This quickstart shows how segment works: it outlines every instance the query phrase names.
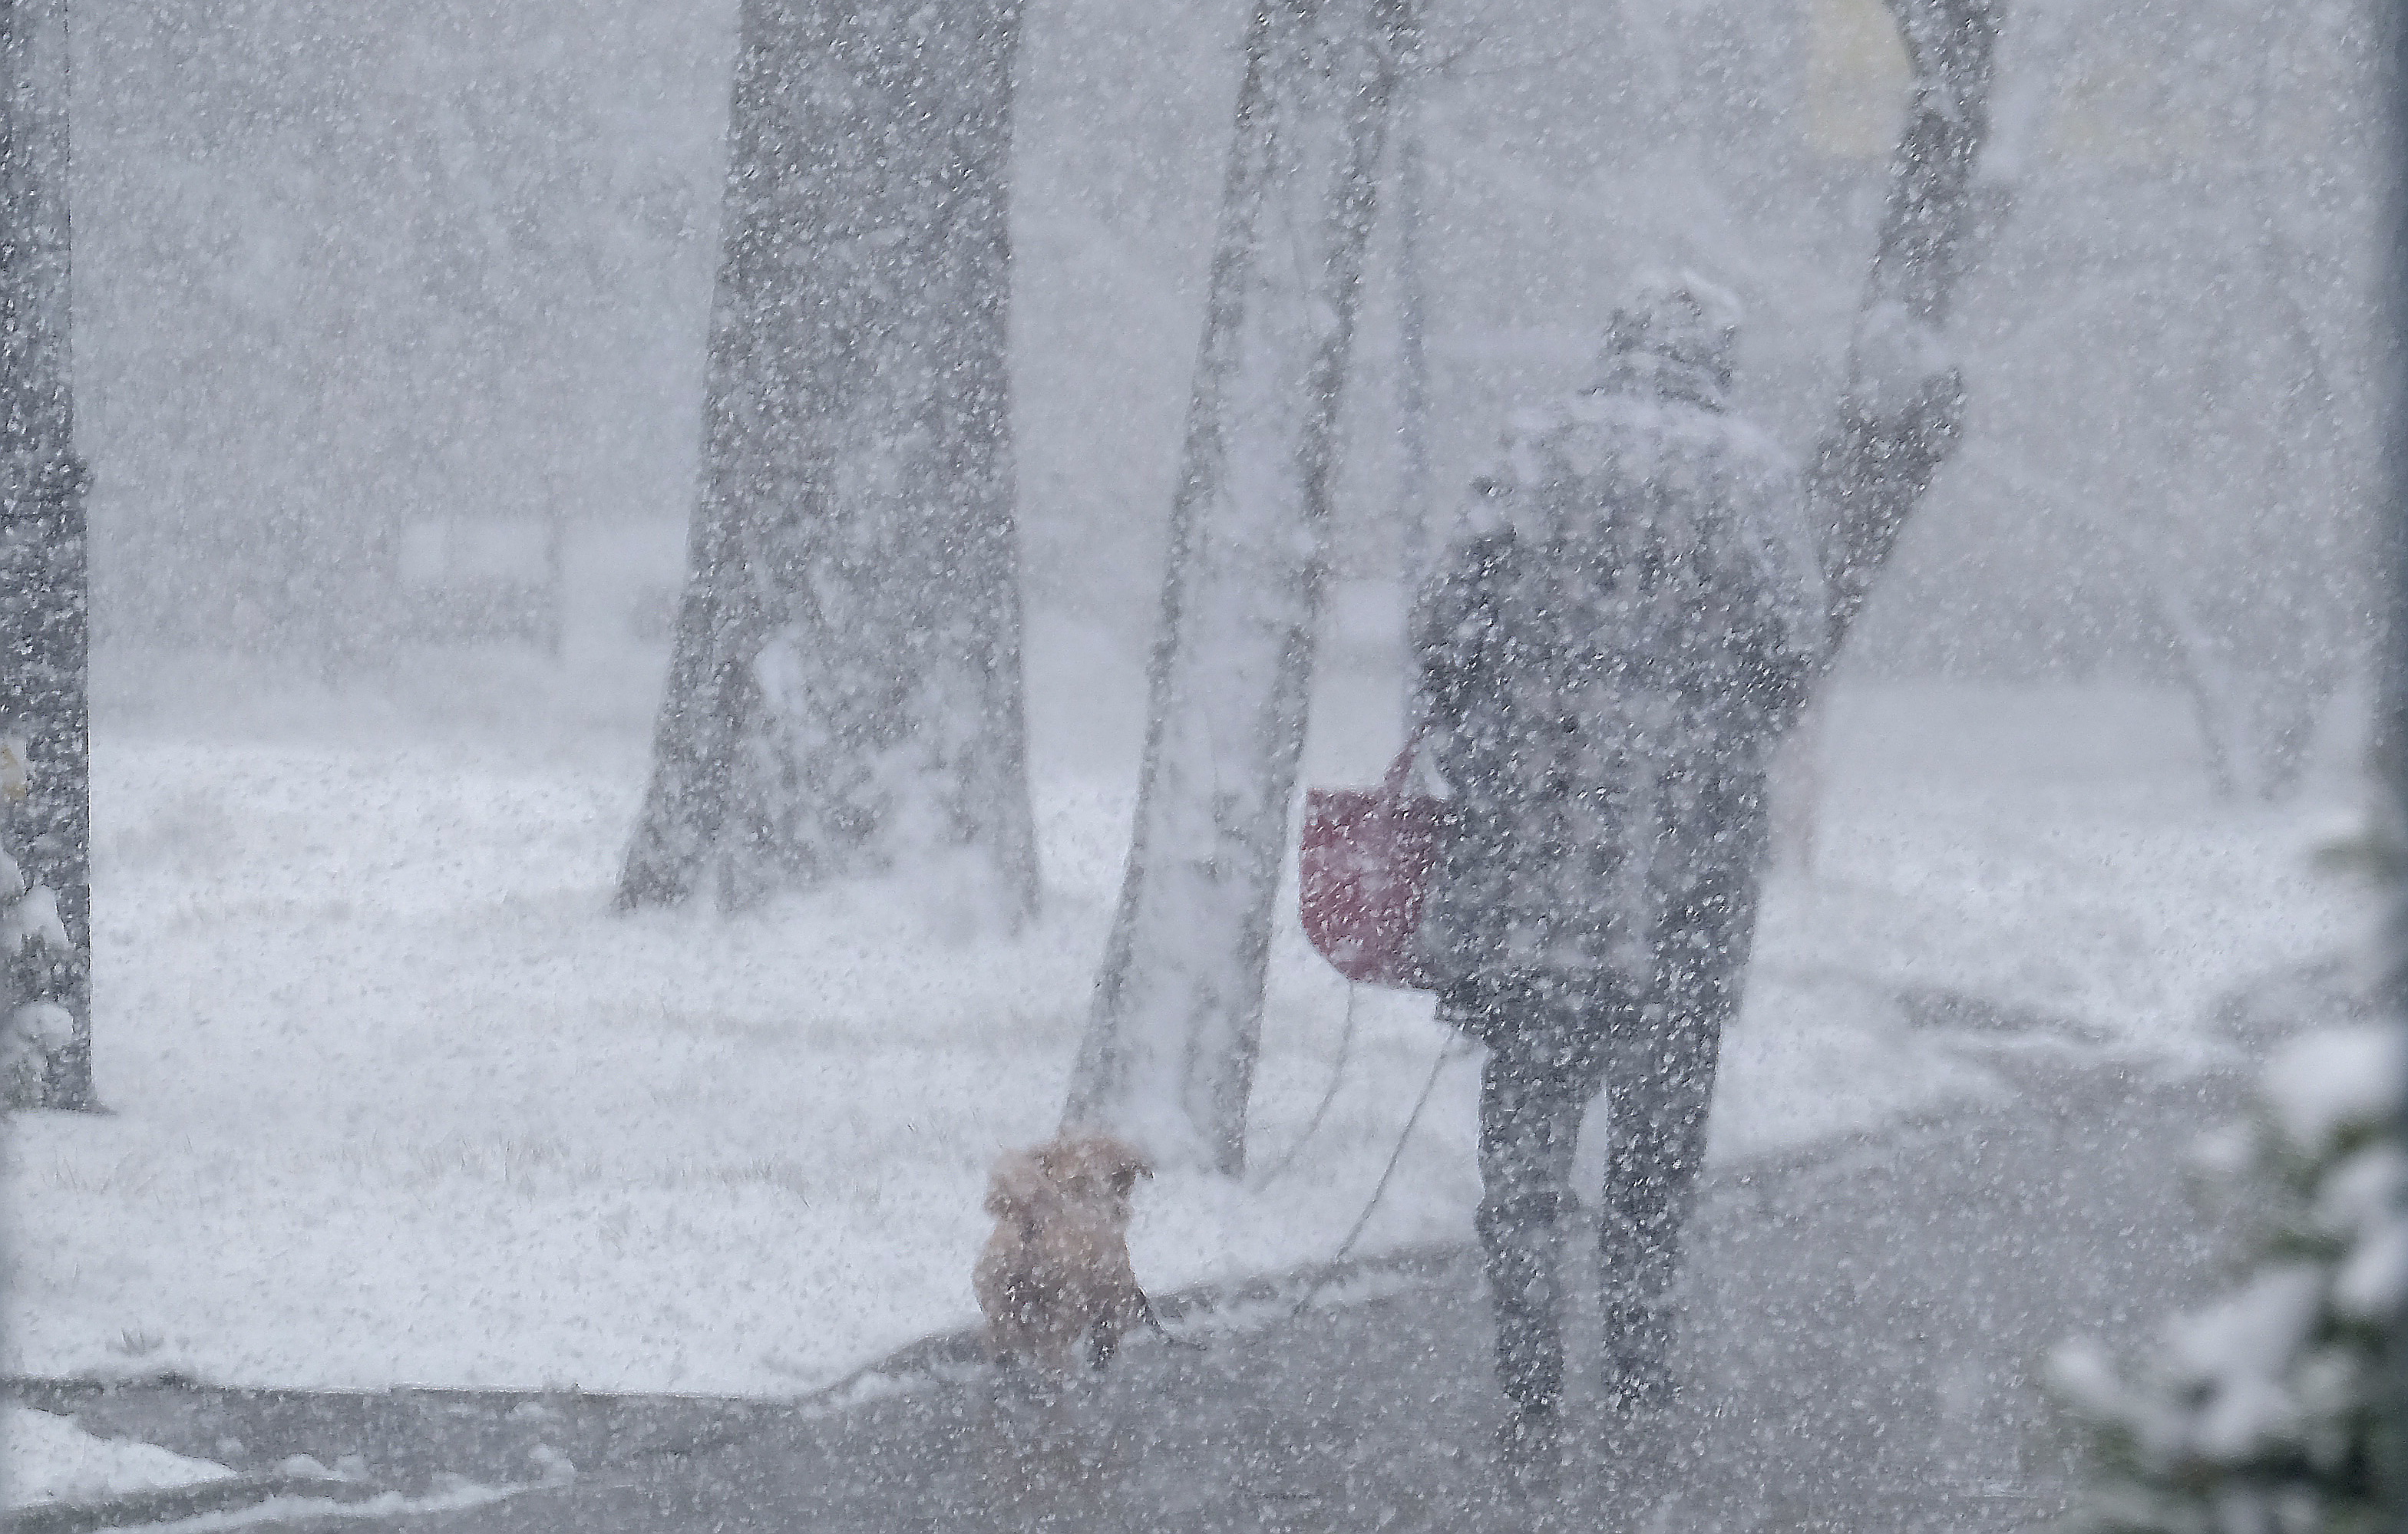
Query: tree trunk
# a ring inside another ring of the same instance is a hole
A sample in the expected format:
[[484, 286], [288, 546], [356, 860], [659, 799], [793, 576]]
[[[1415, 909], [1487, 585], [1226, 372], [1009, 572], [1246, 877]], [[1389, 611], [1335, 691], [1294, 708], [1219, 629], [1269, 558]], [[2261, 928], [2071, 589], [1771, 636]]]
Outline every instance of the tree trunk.
[[1420, 83], [1409, 79], [1401, 86], [1398, 112], [1401, 132], [1396, 148], [1398, 382], [1397, 405], [1400, 452], [1399, 498], [1403, 526], [1399, 586], [1408, 594], [1418, 589], [1428, 558], [1431, 477], [1429, 378], [1426, 342], [1426, 286], [1423, 262], [1426, 156], [1421, 123]]
[[726, 903], [833, 879], [902, 872], [983, 892], [1010, 921], [1034, 908], [1038, 876], [1026, 779], [1007, 364], [1010, 82], [1019, 0], [744, 0], [729, 135], [730, 161], [709, 361], [703, 476], [651, 783], [618, 893], [623, 908], [681, 902], [715, 874]]
[[94, 1104], [91, 1064], [87, 575], [83, 467], [74, 453], [69, 345], [71, 279], [67, 191], [67, 56], [63, 0], [0, 0], [0, 732], [22, 740], [27, 783], [22, 799], [0, 806], [7, 850], [36, 894], [46, 888], [60, 921], [50, 943], [9, 925], [1, 1007], [12, 1057], [40, 1061], [11, 1093], [22, 1104], [88, 1110]]
[[1962, 399], [1956, 371], [1938, 362], [1938, 339], [1966, 261], [1972, 209], [1972, 171], [1985, 138], [1994, 49], [2002, 16], [2000, 0], [1888, 0], [1914, 68], [1914, 92], [1890, 171], [1884, 216], [1842, 400], [1809, 468], [1809, 509], [1824, 537], [1824, 563], [1831, 595], [1833, 653], [1852, 627], [1902, 527], [1958, 437]]
[[1268, 947], [1313, 666], [1337, 418], [1352, 342], [1388, 106], [1412, 24], [1410, 0], [1263, 0], [1251, 21], [1179, 489], [1174, 501], [1161, 618], [1150, 673], [1151, 708], [1138, 812], [1124, 888], [1065, 1115], [1068, 1124], [1115, 1127], [1168, 1162], [1240, 1172]]

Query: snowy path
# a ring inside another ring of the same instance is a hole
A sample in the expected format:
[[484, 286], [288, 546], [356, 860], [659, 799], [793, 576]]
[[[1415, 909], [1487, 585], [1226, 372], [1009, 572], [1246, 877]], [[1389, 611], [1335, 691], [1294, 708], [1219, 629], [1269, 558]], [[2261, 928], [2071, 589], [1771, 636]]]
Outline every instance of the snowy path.
[[[585, 749], [543, 751], [403, 735], [331, 745], [126, 729], [97, 745], [99, 1077], [112, 1117], [22, 1119], [11, 1152], [13, 1370], [33, 1374], [184, 1372], [217, 1383], [372, 1388], [395, 1383], [796, 1396], [913, 1338], [968, 1321], [980, 1184], [994, 1151], [1049, 1129], [1080, 1027], [1128, 812], [1116, 789], [1056, 774], [1039, 783], [1050, 913], [1020, 940], [979, 933], [941, 899], [877, 904], [857, 892], [738, 918], [609, 916], [606, 894], [641, 774], [640, 745], [619, 734]], [[2245, 976], [2329, 952], [2351, 931], [2352, 897], [2307, 874], [2301, 817], [2208, 806], [2163, 720], [2117, 699], [2000, 700], [1885, 692], [1839, 721], [1816, 876], [1775, 881], [1747, 1013], [1728, 1042], [1713, 1153], [1724, 1163], [2000, 1098], [2000, 1060], [2028, 1052], [2194, 1067], [2229, 1053], [2204, 1023], [2209, 1001]], [[1136, 1244], [1140, 1272], [1158, 1290], [1326, 1257], [1360, 1208], [1441, 1035], [1413, 998], [1370, 997], [1343, 1091], [1296, 1175], [1257, 1192], [1211, 1180], [1166, 1179], [1146, 1192]], [[1287, 931], [1277, 953], [1255, 1115], [1259, 1165], [1275, 1162], [1312, 1112], [1338, 1044], [1343, 992]], [[1470, 1141], [1473, 1069], [1453, 1065], [1366, 1248], [1462, 1238], [1476, 1194]], [[1995, 1018], [2049, 1017], [2056, 1031], [1996, 1032]], [[1319, 777], [1369, 771], [1321, 753]], [[2032, 757], [2051, 729], [2073, 742]]]
[[2110, 1068], [2014, 1067], [2010, 1097], [1933, 1127], [1866, 1137], [1832, 1153], [1714, 1174], [1696, 1228], [1694, 1308], [1680, 1359], [1688, 1392], [1676, 1413], [1644, 1439], [1610, 1442], [1587, 1394], [1594, 1320], [1576, 1328], [1567, 1474], [1550, 1490], [1513, 1485], [1497, 1473], [1489, 1445], [1499, 1405], [1488, 1375], [1486, 1308], [1475, 1264], [1462, 1259], [1398, 1294], [1217, 1339], [1202, 1356], [1143, 1342], [1077, 1398], [1047, 1408], [979, 1377], [871, 1402], [838, 1416], [776, 1423], [738, 1444], [452, 1514], [396, 1522], [415, 1534], [638, 1534], [694, 1528], [1096, 1530], [1564, 1530], [1636, 1527], [1674, 1534], [1808, 1528], [2037, 1529], [2063, 1507], [2070, 1468], [2030, 1371], [2048, 1346], [2074, 1332], [2128, 1342], [2212, 1271], [2213, 1248], [2181, 1194], [2180, 1147], [2234, 1101], [2229, 1076], [2151, 1086]]

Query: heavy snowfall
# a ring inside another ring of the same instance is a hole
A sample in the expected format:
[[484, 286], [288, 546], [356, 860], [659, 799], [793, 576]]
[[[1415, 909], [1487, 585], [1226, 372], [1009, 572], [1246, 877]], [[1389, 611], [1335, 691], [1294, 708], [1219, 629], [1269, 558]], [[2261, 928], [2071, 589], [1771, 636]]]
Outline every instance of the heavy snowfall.
[[[2283, 1530], [2352, 1527], [2382, 1326], [2408, 1295], [2408, 1200], [2382, 914], [2402, 852], [2384, 765], [2385, 23], [2363, 0], [436, 0], [408, 7], [21, 0], [2, 7], [0, 589], [0, 1075], [7, 1083], [5, 1488], [14, 1527], [292, 1526], [331, 1516], [461, 1528], [940, 1527]], [[1013, 1356], [982, 1271], [1017, 1152], [1100, 1141], [1144, 1164], [1121, 1188], [1136, 1298], [1108, 1364]], [[1307, 934], [1310, 791], [1368, 788], [1389, 774], [1442, 825], [1411, 984], [1352, 983]], [[1598, 1041], [1526, 1066], [1571, 1098], [1541, 1198], [1509, 1155], [1518, 1057], [1543, 1015]], [[1629, 1083], [1660, 1067], [1703, 1165], [1628, 1172]], [[1562, 1294], [1561, 1385], [1516, 1349], [1528, 1250]], [[1617, 1290], [1614, 1229], [1636, 1221], [1653, 1278]], [[1703, 1067], [1644, 1055], [1705, 1013]], [[1628, 1214], [1628, 1180], [1670, 1175], [1669, 1213]]]

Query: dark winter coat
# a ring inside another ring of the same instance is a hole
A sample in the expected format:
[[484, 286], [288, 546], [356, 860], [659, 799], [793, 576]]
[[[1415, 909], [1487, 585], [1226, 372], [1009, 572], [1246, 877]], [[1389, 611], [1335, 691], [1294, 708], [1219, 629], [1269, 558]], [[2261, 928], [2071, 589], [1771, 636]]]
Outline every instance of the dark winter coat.
[[1825, 638], [1824, 593], [1792, 463], [1763, 433], [1726, 411], [1718, 371], [1644, 348], [1615, 355], [1596, 388], [1512, 419], [1497, 466], [1481, 481], [1418, 600], [1414, 622], [1429, 760], [1451, 792], [1451, 831], [1424, 916], [1422, 943], [1442, 981], [1578, 986], [1610, 974], [1655, 992], [1684, 943], [1714, 942], [1715, 923], [1698, 913], [1752, 888], [1764, 842], [1765, 767]]

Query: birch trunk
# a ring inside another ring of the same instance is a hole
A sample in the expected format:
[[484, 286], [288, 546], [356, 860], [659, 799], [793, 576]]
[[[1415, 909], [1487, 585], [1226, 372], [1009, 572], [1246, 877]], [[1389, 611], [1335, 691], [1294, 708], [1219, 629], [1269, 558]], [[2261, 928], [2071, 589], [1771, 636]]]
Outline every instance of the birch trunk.
[[1011, 921], [1034, 908], [1038, 875], [1026, 780], [1006, 346], [1010, 83], [1019, 0], [744, 0], [729, 135], [730, 162], [708, 370], [703, 477], [651, 783], [619, 890], [622, 907], [680, 902], [714, 877], [726, 904], [838, 878], [901, 873], [984, 894]]
[[1179, 489], [1174, 500], [1161, 616], [1150, 674], [1151, 711], [1137, 816], [1124, 888], [1065, 1114], [1067, 1124], [1116, 1128], [1168, 1162], [1240, 1172], [1269, 941], [1314, 662], [1336, 423], [1353, 336], [1389, 104], [1412, 22], [1409, 0], [1263, 0], [1250, 24]]
[[1961, 381], [1940, 359], [1938, 339], [1969, 254], [1973, 168], [1987, 135], [1987, 107], [2002, 0], [1889, 0], [1914, 72], [1914, 96], [1892, 163], [1884, 216], [1842, 398], [1810, 466], [1807, 489], [1814, 525], [1823, 531], [1826, 574], [1832, 598], [1832, 653], [1852, 626], [1908, 518], [1959, 437]]
[[[0, 1023], [6, 1023], [11, 1097], [19, 1106], [91, 1109], [87, 571], [83, 467], [75, 454], [69, 349], [71, 277], [67, 189], [67, 55], [63, 0], [0, 0], [0, 730], [22, 754], [23, 797], [0, 803], [1, 842], [30, 891], [0, 921]], [[2, 867], [0, 897], [17, 894]]]

